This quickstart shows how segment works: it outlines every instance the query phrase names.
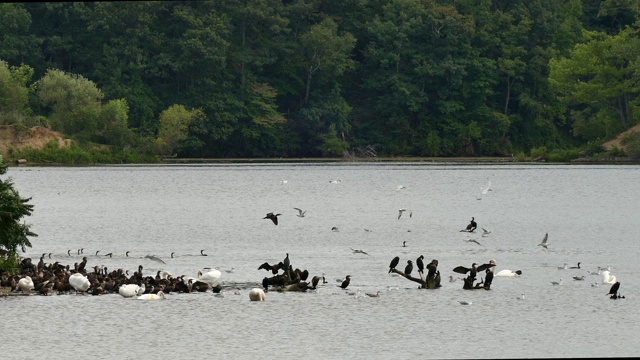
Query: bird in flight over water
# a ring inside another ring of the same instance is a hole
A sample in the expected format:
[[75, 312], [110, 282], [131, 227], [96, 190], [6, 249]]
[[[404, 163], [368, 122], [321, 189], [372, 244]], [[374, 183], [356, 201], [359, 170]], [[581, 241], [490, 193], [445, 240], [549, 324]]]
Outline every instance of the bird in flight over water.
[[481, 246], [484, 246], [476, 240], [474, 239], [465, 239], [467, 240], [463, 240], [467, 242], [472, 242], [477, 244]]
[[[403, 208], [399, 209], [399, 211], [398, 220], [402, 216], [403, 212], [407, 211], [407, 209], [406, 208]], [[411, 210], [409, 216], [412, 217], [412, 212]]]
[[304, 211], [299, 208], [293, 208], [299, 212], [300, 213], [296, 216], [300, 217], [304, 217], [306, 212], [306, 210]]
[[279, 216], [282, 214], [275, 214], [272, 212], [271, 212], [267, 214], [266, 215], [263, 219], [271, 219], [274, 224], [277, 225], [278, 225], [278, 220], [277, 216]]
[[360, 253], [362, 254], [369, 255], [369, 256], [371, 255], [366, 252], [360, 249], [356, 249], [350, 248], [354, 254]]
[[542, 241], [538, 246], [541, 246], [547, 249], [549, 245], [547, 241], [548, 241], [548, 233], [546, 233]]

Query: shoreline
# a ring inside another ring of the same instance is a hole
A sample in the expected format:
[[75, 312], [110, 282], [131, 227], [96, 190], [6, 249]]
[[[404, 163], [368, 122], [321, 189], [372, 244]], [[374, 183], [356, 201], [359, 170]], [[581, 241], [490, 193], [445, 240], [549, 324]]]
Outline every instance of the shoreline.
[[176, 165], [221, 164], [264, 164], [297, 163], [335, 164], [344, 163], [377, 163], [381, 164], [390, 163], [418, 163], [441, 164], [501, 164], [508, 165], [512, 164], [525, 165], [558, 165], [562, 164], [569, 165], [573, 164], [580, 165], [586, 164], [609, 165], [633, 165], [640, 164], [640, 159], [634, 159], [627, 157], [579, 158], [564, 162], [550, 162], [543, 160], [531, 160], [519, 161], [510, 157], [388, 157], [362, 158], [347, 157], [343, 158], [165, 158], [156, 163], [135, 163], [117, 164], [109, 163], [79, 164], [51, 163], [30, 163], [26, 158], [12, 163], [8, 166], [29, 167], [66, 167], [113, 166], [153, 166]]

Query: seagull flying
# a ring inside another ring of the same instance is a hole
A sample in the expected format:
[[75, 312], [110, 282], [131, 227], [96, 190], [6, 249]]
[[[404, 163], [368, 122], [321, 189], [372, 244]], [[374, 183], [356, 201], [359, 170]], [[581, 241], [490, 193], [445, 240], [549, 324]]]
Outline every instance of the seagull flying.
[[[399, 211], [398, 220], [402, 216], [403, 212], [407, 211], [407, 209], [406, 208], [403, 208], [399, 209]], [[409, 216], [412, 217], [412, 212], [411, 210]]]
[[484, 246], [477, 241], [478, 240], [472, 239], [467, 239], [463, 241], [469, 242], [473, 242], [481, 246]]
[[369, 255], [371, 254], [369, 254], [364, 251], [360, 249], [356, 249], [350, 248], [353, 252], [355, 254], [359, 253], [367, 255], [371, 256]]
[[542, 241], [538, 246], [542, 246], [546, 249], [547, 249], [549, 244], [548, 245], [547, 239], [548, 241], [548, 233], [546, 233]]
[[484, 228], [482, 228], [483, 232], [482, 237], [485, 237], [489, 235], [492, 231], [490, 230], [488, 230]]
[[300, 217], [304, 217], [306, 212], [306, 210], [304, 211], [298, 208], [293, 208], [299, 212], [300, 213], [296, 216]]

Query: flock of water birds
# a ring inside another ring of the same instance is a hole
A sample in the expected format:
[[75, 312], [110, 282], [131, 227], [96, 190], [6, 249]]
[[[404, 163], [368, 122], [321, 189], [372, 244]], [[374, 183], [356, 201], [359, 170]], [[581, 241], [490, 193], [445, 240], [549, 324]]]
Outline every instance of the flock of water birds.
[[[12, 275], [0, 268], [0, 287], [8, 288], [10, 294], [37, 294], [44, 295], [69, 293], [99, 295], [113, 293], [119, 294], [124, 298], [133, 298], [143, 300], [165, 300], [169, 293], [213, 292], [220, 293], [223, 287], [219, 268], [204, 268], [198, 272], [196, 277], [182, 275], [174, 276], [166, 271], [158, 271], [153, 275], [143, 275], [143, 266], [139, 265], [137, 271], [131, 273], [120, 268], [110, 271], [104, 266], [87, 267], [88, 258], [81, 247], [75, 252], [83, 260], [72, 265], [63, 265], [59, 262], [45, 263], [45, 259], [51, 259], [52, 253], [43, 253], [38, 263], [34, 263], [31, 258], [24, 258], [20, 264], [20, 274]], [[264, 301], [270, 288], [279, 291], [299, 291], [316, 290], [320, 284], [328, 284], [324, 273], [320, 276], [314, 276], [308, 283], [309, 271], [292, 267], [288, 252], [283, 261], [276, 264], [263, 263], [257, 269], [269, 271], [272, 276], [262, 278], [262, 287], [252, 287], [249, 292], [249, 300], [254, 301]], [[494, 277], [520, 277], [523, 271], [505, 269], [496, 272], [496, 261], [491, 259], [488, 263], [479, 265], [474, 262], [470, 267], [458, 266], [453, 269], [455, 273], [468, 275], [464, 278], [449, 277], [450, 284], [459, 279], [464, 281], [464, 289], [490, 289]], [[420, 255], [415, 262], [419, 278], [413, 278], [414, 262], [408, 259], [403, 271], [395, 269], [399, 265], [400, 257], [394, 257], [389, 266], [389, 271], [426, 286], [430, 278], [432, 282], [428, 288], [440, 287], [440, 273], [436, 259], [425, 265], [424, 256]], [[596, 271], [588, 271], [590, 275], [602, 275], [602, 285], [611, 285], [608, 294], [611, 299], [624, 299], [625, 295], [619, 294], [620, 283], [612, 273], [610, 267], [598, 267]], [[459, 232], [475, 233], [479, 226], [473, 216], [468, 225]], [[268, 212], [263, 219], [267, 219], [277, 226], [282, 213]], [[337, 280], [340, 288], [347, 289], [351, 281], [351, 275], [347, 275], [343, 278]], [[411, 219], [413, 213], [412, 209], [402, 208], [398, 210], [398, 221], [406, 212]], [[550, 245], [547, 232], [538, 246], [548, 250]], [[144, 258], [165, 264], [164, 260], [154, 255], [146, 255]], [[581, 261], [575, 266], [569, 267], [567, 263], [557, 269], [581, 269]], [[304, 218], [307, 211], [294, 207], [299, 218]], [[350, 248], [354, 254], [370, 255], [365, 250]], [[484, 196], [491, 190], [491, 180], [486, 187], [481, 189]], [[563, 285], [563, 277], [550, 283], [555, 286]], [[492, 231], [481, 227], [483, 237], [489, 236]], [[380, 297], [380, 291], [364, 294], [369, 297]], [[582, 281], [587, 278], [582, 275], [575, 275], [573, 281]], [[97, 250], [94, 256], [112, 257], [113, 253], [100, 254]], [[468, 239], [464, 241], [483, 246], [477, 239]], [[485, 276], [476, 283], [476, 277], [479, 272], [485, 272]], [[471, 305], [471, 301], [458, 301], [463, 305]], [[338, 184], [342, 181], [338, 179], [329, 181], [333, 184]], [[525, 296], [523, 292], [517, 299], [524, 300]], [[396, 190], [403, 190], [405, 185], [399, 185]], [[72, 249], [67, 251], [68, 258], [72, 256]], [[199, 256], [208, 256], [202, 249]], [[597, 281], [590, 286], [599, 287]], [[337, 227], [333, 227], [331, 231], [339, 231]], [[282, 180], [280, 184], [286, 184], [287, 180]], [[363, 296], [358, 291], [355, 296]], [[23, 245], [22, 252], [27, 252]], [[129, 257], [129, 250], [124, 257]], [[233, 273], [232, 268], [226, 272]], [[406, 248], [406, 240], [402, 244]]]

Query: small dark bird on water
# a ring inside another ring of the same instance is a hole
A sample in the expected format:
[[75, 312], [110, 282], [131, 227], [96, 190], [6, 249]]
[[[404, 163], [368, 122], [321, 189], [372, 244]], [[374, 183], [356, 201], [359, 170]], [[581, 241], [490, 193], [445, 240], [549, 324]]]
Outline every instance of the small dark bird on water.
[[474, 219], [474, 217], [472, 217], [472, 219], [470, 223], [469, 223], [465, 229], [459, 231], [462, 232], [473, 232], [477, 228], [477, 224]]
[[174, 258], [174, 252], [171, 253], [171, 258]]
[[342, 289], [346, 289], [350, 283], [350, 275], [347, 275], [345, 279], [341, 284], [340, 286]]
[[129, 257], [129, 252], [131, 251], [128, 251], [125, 253], [126, 257]]
[[279, 216], [282, 214], [275, 214], [272, 212], [268, 213], [267, 213], [265, 217], [262, 219], [271, 219], [274, 224], [277, 225], [278, 225], [278, 220], [277, 216]]
[[393, 258], [389, 266], [389, 272], [387, 273], [391, 273], [393, 268], [394, 270], [397, 265], [398, 265], [400, 258], [397, 256]]
[[96, 252], [95, 256], [98, 256], [99, 250], [97, 251]]
[[68, 256], [70, 256], [70, 251], [72, 250], [68, 250]]
[[209, 256], [206, 254], [204, 254], [204, 250], [201, 250], [200, 254], [203, 256]]
[[103, 255], [105, 256], [109, 256], [111, 258], [112, 257], [112, 253], [108, 253], [108, 254]]

